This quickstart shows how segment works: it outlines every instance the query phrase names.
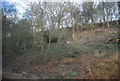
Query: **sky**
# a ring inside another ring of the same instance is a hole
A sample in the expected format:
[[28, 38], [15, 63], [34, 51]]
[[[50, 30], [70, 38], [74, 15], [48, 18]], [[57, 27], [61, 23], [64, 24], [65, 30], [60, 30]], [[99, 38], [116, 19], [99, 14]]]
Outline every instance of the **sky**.
[[[28, 1], [32, 1], [30, 2], [34, 1], [32, 2], [37, 1], [41, 1], [54, 2], [62, 2], [63, 1], [68, 2], [68, 1], [73, 2], [77, 2], [86, 1], [87, 2], [96, 1], [94, 0], [0, 0], [0, 2], [15, 2]], [[118, 2], [120, 0], [96, 0], [97, 1], [101, 1], [104, 2], [102, 1], [109, 2]]]
[[44, 1], [49, 2], [63, 2], [63, 1], [67, 2], [71, 1], [69, 2], [78, 2], [79, 3], [83, 1], [83, 2], [86, 1], [85, 2], [98, 1], [105, 1], [109, 2], [110, 1], [115, 2], [120, 0], [1, 0], [0, 1], [1, 2], [15, 2], [16, 3], [16, 7], [18, 11], [18, 15], [21, 19], [22, 18], [22, 14], [26, 11], [25, 10], [27, 7], [26, 3], [29, 2], [40, 1], [40, 2]]
[[25, 10], [27, 7], [26, 3], [28, 2], [32, 2], [39, 1], [37, 2], [41, 1], [40, 2], [44, 1], [51, 2], [49, 1], [53, 2], [57, 2], [60, 1], [58, 2], [64, 1], [68, 2], [67, 1], [73, 2], [73, 1], [77, 2], [81, 2], [83, 0], [0, 0], [0, 2], [15, 2], [16, 3], [16, 7], [18, 11], [18, 16], [21, 20], [22, 16], [22, 15], [25, 11]]

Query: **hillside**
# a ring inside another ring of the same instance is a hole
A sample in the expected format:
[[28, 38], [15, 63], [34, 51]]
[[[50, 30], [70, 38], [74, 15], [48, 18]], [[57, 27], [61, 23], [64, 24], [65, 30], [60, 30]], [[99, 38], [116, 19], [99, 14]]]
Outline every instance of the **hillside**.
[[73, 40], [69, 38], [68, 37], [67, 42], [62, 42], [59, 44], [53, 44], [50, 48], [46, 49], [42, 52], [32, 52], [18, 57], [10, 62], [8, 65], [4, 66], [3, 71], [3, 78], [14, 79], [21, 79], [26, 78], [39, 79], [37, 78], [44, 79], [117, 79], [118, 71], [118, 29], [116, 28], [97, 28], [95, 29], [87, 30], [83, 31], [79, 31], [75, 32], [75, 40]]

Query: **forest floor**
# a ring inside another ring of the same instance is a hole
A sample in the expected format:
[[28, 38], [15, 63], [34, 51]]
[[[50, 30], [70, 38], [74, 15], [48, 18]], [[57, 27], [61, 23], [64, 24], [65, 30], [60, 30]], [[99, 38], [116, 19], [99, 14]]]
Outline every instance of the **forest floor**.
[[117, 79], [118, 77], [118, 46], [114, 40], [115, 39], [116, 40], [118, 32], [118, 29], [116, 28], [95, 28], [97, 29], [93, 29], [80, 32], [80, 31], [75, 32], [75, 40], [71, 40], [69, 39], [67, 40], [71, 43], [67, 43], [59, 45], [52, 46], [51, 48], [45, 50], [45, 52], [41, 53], [43, 52], [32, 54], [27, 54], [19, 57], [15, 59], [10, 63], [3, 68], [3, 78], [14, 79], [27, 79], [25, 78], [32, 79]]

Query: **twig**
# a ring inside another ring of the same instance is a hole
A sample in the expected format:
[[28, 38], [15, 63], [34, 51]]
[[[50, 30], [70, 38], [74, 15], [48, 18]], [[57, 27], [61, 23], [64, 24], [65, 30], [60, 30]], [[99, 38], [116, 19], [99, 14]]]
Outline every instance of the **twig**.
[[91, 68], [89, 67], [88, 69], [91, 76], [92, 76]]

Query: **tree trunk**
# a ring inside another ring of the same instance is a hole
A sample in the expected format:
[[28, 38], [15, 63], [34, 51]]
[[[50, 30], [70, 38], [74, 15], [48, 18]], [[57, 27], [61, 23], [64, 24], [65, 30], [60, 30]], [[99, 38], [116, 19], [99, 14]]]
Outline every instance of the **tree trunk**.
[[73, 41], [75, 38], [75, 36], [74, 31], [75, 33], [74, 29], [74, 26], [73, 24], [72, 35]]
[[103, 22], [103, 29], [105, 26], [105, 22]]
[[75, 39], [74, 30], [73, 31], [73, 36], [72, 34], [73, 41]]
[[51, 39], [49, 35], [49, 42], [48, 47], [52, 46], [51, 45]]
[[42, 45], [41, 48], [42, 52], [44, 49], [44, 45]]
[[105, 15], [103, 18], [103, 29], [105, 26]]
[[102, 20], [100, 16], [100, 21], [98, 22], [102, 23]]
[[79, 28], [77, 24], [77, 32]]
[[93, 29], [95, 27], [93, 18], [92, 17], [92, 21]]
[[23, 44], [24, 46], [24, 50], [28, 49], [27, 48], [25, 43]]
[[60, 33], [61, 27], [60, 29], [60, 24], [58, 22], [58, 43], [60, 43], [60, 35], [61, 31]]
[[19, 45], [19, 37], [18, 35], [17, 46]]
[[33, 35], [34, 41], [35, 46], [37, 44], [35, 40], [35, 32]]
[[95, 24], [93, 22], [93, 28], [95, 28]]
[[119, 27], [119, 23], [118, 20], [116, 20], [116, 23]]
[[105, 8], [105, 3], [103, 2], [102, 1], [103, 5], [103, 20], [105, 23], [105, 10], [104, 12]]
[[43, 34], [44, 36], [44, 31], [42, 29], [42, 41], [41, 48], [42, 52], [44, 49], [44, 41]]
[[108, 20], [107, 22], [107, 27], [109, 28], [110, 27], [109, 22]]
[[104, 6], [105, 6], [104, 2], [102, 2], [103, 6], [103, 29], [105, 26], [105, 10], [104, 12], [105, 8]]

